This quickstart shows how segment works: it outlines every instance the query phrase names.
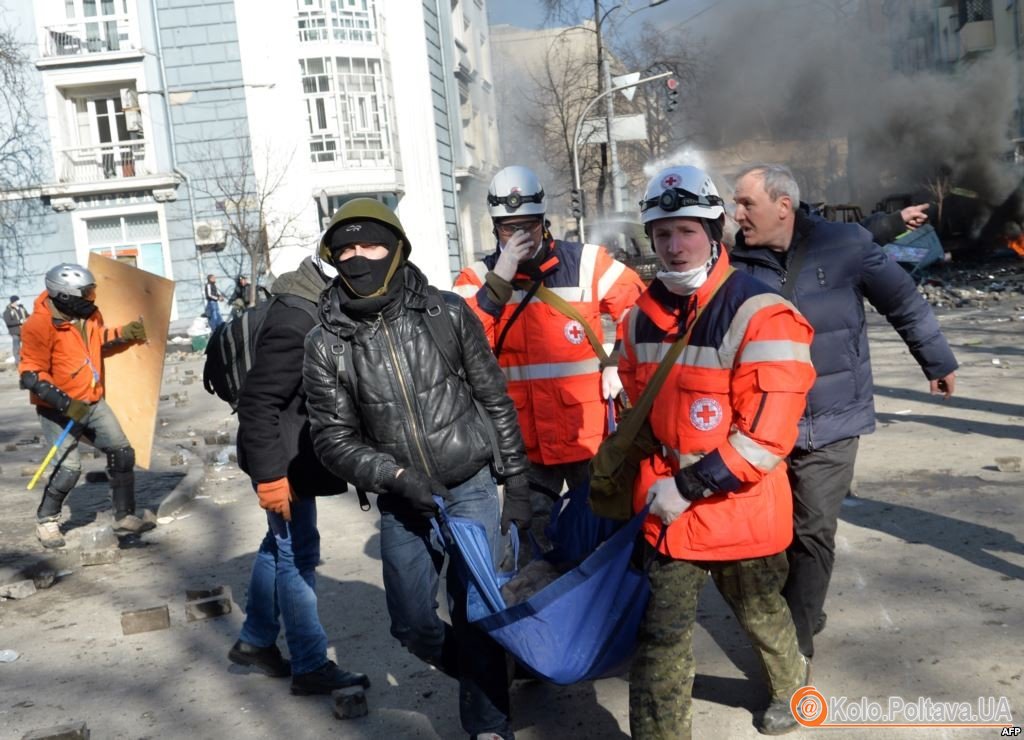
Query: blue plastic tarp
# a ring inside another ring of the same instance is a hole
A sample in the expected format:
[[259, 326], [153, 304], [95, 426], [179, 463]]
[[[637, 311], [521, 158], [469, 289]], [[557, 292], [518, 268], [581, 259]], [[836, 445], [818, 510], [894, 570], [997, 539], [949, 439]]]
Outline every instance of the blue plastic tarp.
[[[475, 521], [442, 515], [443, 529], [458, 552], [454, 561], [467, 583], [468, 619], [498, 642], [524, 666], [545, 680], [564, 685], [614, 674], [625, 668], [635, 649], [636, 638], [650, 592], [647, 574], [630, 566], [635, 539], [646, 516], [646, 509], [622, 526], [583, 557], [582, 562], [524, 602], [506, 608], [500, 589], [514, 574], [496, 572], [484, 527]], [[568, 505], [582, 497], [583, 508], [573, 507], [574, 516], [596, 518], [586, 505], [586, 491], [574, 493]], [[615, 527], [599, 523], [571, 526], [572, 532], [599, 533]], [[572, 547], [578, 548], [582, 539], [578, 537]]]

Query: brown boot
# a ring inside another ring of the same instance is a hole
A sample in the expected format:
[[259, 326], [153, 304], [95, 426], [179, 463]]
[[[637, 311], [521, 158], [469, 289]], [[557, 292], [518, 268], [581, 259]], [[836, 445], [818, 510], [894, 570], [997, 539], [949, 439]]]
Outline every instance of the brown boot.
[[39, 541], [45, 548], [50, 549], [60, 548], [65, 546], [65, 541], [60, 530], [59, 522], [54, 520], [43, 522], [37, 522], [36, 535]]
[[122, 518], [115, 520], [113, 526], [114, 534], [118, 536], [136, 535], [154, 529], [156, 525], [152, 521], [148, 521], [133, 514], [129, 514]]

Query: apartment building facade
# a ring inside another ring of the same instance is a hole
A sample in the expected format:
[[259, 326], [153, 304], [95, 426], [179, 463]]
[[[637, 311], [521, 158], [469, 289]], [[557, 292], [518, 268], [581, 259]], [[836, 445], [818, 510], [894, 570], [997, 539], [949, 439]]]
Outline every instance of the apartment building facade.
[[91, 251], [121, 259], [176, 281], [174, 318], [191, 318], [201, 311], [201, 290], [207, 272], [228, 283], [250, 269], [237, 238], [239, 220], [269, 246], [272, 273], [290, 270], [314, 245], [325, 219], [350, 198], [368, 195], [396, 208], [409, 234], [415, 262], [442, 288], [476, 251], [480, 229], [460, 191], [485, 190], [496, 159], [493, 101], [485, 87], [490, 70], [486, 46], [465, 39], [486, 26], [484, 0], [277, 0], [269, 4], [226, 0], [36, 0], [20, 4], [11, 23], [33, 50], [39, 88], [35, 109], [48, 157], [39, 187], [22, 192], [45, 205], [41, 223], [26, 239], [26, 268], [2, 289], [34, 295], [47, 268], [63, 260], [86, 262]]

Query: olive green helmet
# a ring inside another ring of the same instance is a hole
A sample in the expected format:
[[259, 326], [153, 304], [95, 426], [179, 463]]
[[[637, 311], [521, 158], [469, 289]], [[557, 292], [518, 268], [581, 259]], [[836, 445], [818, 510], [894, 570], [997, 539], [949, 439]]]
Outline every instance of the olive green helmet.
[[395, 213], [389, 208], [376, 199], [365, 197], [360, 197], [347, 202], [336, 211], [320, 240], [318, 251], [321, 259], [330, 264], [332, 255], [330, 251], [331, 233], [341, 224], [355, 220], [371, 219], [380, 222], [395, 231], [399, 239], [399, 249], [395, 252], [401, 254], [403, 259], [408, 259], [411, 251], [411, 246], [400, 221]]

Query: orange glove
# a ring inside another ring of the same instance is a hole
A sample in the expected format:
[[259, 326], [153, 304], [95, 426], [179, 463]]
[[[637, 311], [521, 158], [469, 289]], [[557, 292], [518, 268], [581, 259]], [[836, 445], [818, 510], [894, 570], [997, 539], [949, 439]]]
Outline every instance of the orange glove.
[[291, 521], [290, 502], [294, 496], [287, 478], [283, 477], [272, 481], [257, 483], [257, 494], [259, 498], [261, 508], [280, 514], [287, 521]]

